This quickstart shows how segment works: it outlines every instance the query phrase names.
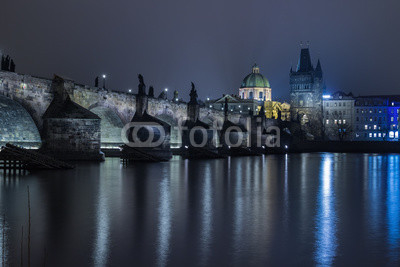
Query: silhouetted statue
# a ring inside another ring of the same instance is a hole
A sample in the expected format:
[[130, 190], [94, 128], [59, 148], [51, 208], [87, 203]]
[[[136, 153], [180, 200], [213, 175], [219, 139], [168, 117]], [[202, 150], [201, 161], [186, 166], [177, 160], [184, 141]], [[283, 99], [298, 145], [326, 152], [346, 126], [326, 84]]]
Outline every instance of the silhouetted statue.
[[146, 95], [146, 90], [145, 92], [146, 87], [144, 82], [143, 77], [140, 73], [138, 76], [139, 81], [138, 90], [138, 95]]
[[228, 103], [228, 99], [226, 96], [225, 100], [224, 109], [224, 117], [226, 121], [228, 117], [228, 111], [229, 107]]
[[10, 71], [10, 58], [7, 54], [6, 58], [5, 56], [2, 56], [1, 66], [1, 70], [6, 71]]
[[8, 54], [5, 60], [5, 70], [8, 71], [10, 70], [10, 58]]
[[149, 90], [148, 96], [152, 98], [154, 98], [154, 89], [152, 85], [151, 87], [150, 85]]
[[190, 93], [190, 99], [189, 104], [198, 104], [197, 100], [198, 94], [197, 96], [197, 91], [195, 90], [195, 86], [193, 82], [191, 83], [192, 87]]
[[259, 113], [260, 116], [265, 117], [265, 110], [263, 105], [262, 105], [260, 110]]
[[179, 98], [178, 94], [178, 91], [176, 90], [175, 89], [173, 97], [173, 101], [178, 101], [178, 96]]
[[16, 72], [15, 71], [16, 66], [13, 60], [11, 60], [10, 65], [10, 69], [8, 69], [12, 72]]
[[99, 77], [98, 75], [95, 79], [95, 87], [99, 87]]
[[4, 55], [2, 55], [1, 62], [1, 70], [4, 71], [5, 69], [5, 59]]

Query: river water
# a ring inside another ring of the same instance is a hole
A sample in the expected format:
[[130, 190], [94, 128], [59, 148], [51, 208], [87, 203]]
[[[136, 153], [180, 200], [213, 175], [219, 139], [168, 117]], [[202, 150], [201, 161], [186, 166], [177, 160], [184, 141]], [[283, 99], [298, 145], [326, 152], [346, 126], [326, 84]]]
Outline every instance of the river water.
[[[137, 163], [124, 168], [118, 159], [108, 159], [102, 163], [81, 163], [72, 171], [44, 171], [13, 178], [0, 177], [0, 248], [1, 262], [8, 266], [27, 265], [36, 266], [110, 266], [208, 266], [335, 265], [375, 265], [400, 266], [400, 154], [348, 154], [312, 153], [305, 154], [276, 155], [208, 160], [181, 160], [178, 156], [165, 163]], [[29, 232], [28, 185], [30, 198], [31, 223]]]

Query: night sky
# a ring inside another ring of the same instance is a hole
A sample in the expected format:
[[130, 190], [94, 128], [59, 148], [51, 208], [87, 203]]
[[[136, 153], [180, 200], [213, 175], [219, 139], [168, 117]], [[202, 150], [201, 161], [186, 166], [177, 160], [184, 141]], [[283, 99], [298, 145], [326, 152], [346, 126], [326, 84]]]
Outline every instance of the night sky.
[[237, 93], [242, 80], [251, 70], [252, 63], [256, 62], [271, 84], [273, 99], [289, 99], [289, 70], [291, 65], [296, 66], [301, 42], [310, 42], [310, 49], [314, 64], [320, 56], [327, 87], [330, 91], [340, 90], [351, 91], [356, 94], [400, 94], [400, 82], [398, 78], [400, 54], [400, 0], [326, 0], [224, 1], [208, 1], [172, 0], [168, 1], [74, 0], [3, 0], [0, 18], [0, 50], [14, 58], [17, 65], [17, 72], [46, 77], [50, 77], [55, 73], [69, 77], [77, 82], [92, 85], [95, 76], [104, 73], [108, 75], [108, 88], [116, 90], [137, 89], [137, 73], [143, 73], [146, 85], [155, 85], [156, 95], [167, 86], [171, 92], [176, 89], [187, 100], [191, 81], [195, 82], [200, 98], [216, 98], [225, 93]]

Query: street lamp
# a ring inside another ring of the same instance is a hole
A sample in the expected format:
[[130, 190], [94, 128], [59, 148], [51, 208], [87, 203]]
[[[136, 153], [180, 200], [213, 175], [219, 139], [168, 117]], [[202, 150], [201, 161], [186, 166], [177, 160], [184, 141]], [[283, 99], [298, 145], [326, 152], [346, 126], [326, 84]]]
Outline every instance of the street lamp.
[[106, 76], [105, 74], [102, 75], [103, 81], [103, 88], [105, 89], [106, 88], [105, 84]]
[[169, 98], [167, 96], [168, 88], [163, 89], [165, 90], [166, 98], [167, 99]]
[[131, 93], [132, 91], [132, 89], [128, 89], [128, 92]]

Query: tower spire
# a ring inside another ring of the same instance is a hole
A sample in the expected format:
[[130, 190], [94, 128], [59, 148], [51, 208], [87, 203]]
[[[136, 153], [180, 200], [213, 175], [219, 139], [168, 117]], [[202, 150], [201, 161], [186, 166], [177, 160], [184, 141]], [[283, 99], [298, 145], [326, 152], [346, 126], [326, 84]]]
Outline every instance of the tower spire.
[[312, 65], [311, 60], [309, 49], [310, 48], [302, 48], [301, 51], [299, 61], [297, 68], [297, 72], [306, 72], [313, 71], [314, 69]]
[[318, 59], [317, 65], [315, 70], [315, 74], [317, 76], [315, 77], [322, 78], [322, 69], [320, 61], [320, 59]]

